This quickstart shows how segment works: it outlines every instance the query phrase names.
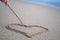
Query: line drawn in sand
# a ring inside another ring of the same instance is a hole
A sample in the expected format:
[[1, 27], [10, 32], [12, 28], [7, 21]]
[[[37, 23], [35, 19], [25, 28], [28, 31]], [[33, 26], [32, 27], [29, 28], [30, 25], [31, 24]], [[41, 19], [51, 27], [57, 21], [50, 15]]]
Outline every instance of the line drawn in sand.
[[[15, 32], [20, 33], [24, 35], [29, 38], [31, 38], [37, 35], [39, 35], [43, 34], [43, 33], [48, 31], [48, 28], [42, 27], [44, 26], [34, 25], [25, 25], [20, 18], [19, 16], [18, 18], [18, 16], [15, 12], [10, 6], [9, 4], [8, 7], [10, 9], [20, 22], [22, 24], [15, 24], [17, 23], [13, 24], [10, 24], [6, 26], [7, 29]], [[22, 31], [11, 28], [10, 26], [14, 26], [12, 25], [17, 25], [23, 27], [30, 28], [35, 27], [39, 27], [45, 29], [44, 31], [35, 33], [30, 36], [26, 33]]]

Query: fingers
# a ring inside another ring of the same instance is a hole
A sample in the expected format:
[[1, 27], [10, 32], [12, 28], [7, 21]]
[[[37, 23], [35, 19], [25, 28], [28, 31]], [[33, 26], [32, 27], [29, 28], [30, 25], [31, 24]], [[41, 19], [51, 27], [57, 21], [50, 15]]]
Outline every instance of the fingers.
[[2, 0], [0, 1], [4, 3], [4, 4], [8, 6], [9, 4], [8, 0]]

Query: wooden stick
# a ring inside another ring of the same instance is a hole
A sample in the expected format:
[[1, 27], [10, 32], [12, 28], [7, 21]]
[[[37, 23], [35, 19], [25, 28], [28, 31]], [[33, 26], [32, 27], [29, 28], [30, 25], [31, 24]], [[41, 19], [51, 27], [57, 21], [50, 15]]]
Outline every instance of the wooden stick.
[[18, 18], [18, 16], [12, 8], [8, 5], [9, 8], [18, 19], [19, 20], [21, 24], [23, 24], [22, 20], [21, 20], [19, 16]]

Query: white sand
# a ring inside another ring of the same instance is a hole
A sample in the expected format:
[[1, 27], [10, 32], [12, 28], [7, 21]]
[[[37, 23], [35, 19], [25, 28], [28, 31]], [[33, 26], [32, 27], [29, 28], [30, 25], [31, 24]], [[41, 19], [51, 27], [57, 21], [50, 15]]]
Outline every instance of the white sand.
[[[40, 35], [37, 37], [36, 37], [29, 39], [27, 38], [23, 35], [22, 34], [11, 31], [5, 28], [6, 25], [13, 23], [19, 23], [18, 19], [17, 19], [13, 13], [9, 10], [9, 8], [3, 5], [2, 4], [0, 1], [0, 40], [60, 40], [60, 9], [58, 9], [50, 7], [39, 5], [27, 3], [14, 0], [11, 0], [11, 2], [10, 0], [11, 6], [20, 18], [21, 18], [25, 25], [26, 24], [27, 25], [34, 24], [43, 26], [49, 29], [50, 30], [46, 33], [42, 35]], [[22, 17], [20, 17], [20, 16], [21, 16]], [[34, 28], [34, 30], [35, 30], [35, 29]]]

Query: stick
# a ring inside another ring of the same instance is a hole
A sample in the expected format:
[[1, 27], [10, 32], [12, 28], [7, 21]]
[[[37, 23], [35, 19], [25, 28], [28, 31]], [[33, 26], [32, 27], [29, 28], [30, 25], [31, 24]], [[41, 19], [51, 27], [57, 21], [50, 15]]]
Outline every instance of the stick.
[[23, 24], [22, 20], [19, 18], [12, 8], [8, 5], [9, 8], [18, 19], [19, 20], [21, 24]]

